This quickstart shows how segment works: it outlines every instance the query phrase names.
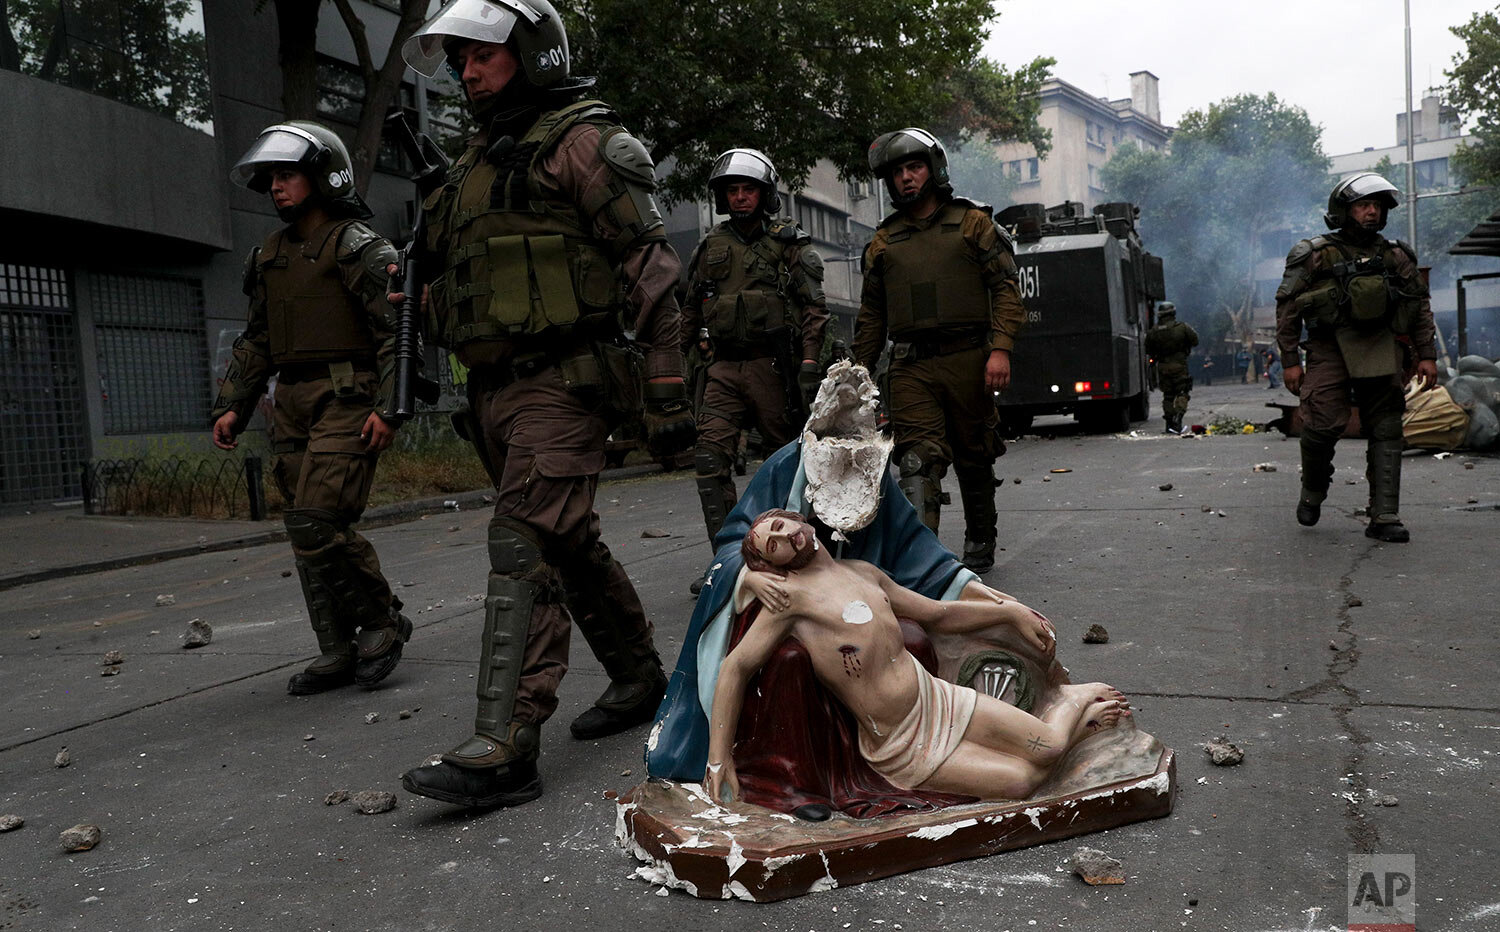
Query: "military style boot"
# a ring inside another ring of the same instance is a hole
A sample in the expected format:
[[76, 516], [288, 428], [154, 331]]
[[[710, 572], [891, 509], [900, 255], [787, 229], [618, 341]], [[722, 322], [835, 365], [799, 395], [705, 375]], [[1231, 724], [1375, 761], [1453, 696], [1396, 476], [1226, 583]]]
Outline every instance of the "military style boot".
[[342, 620], [331, 594], [313, 577], [304, 561], [298, 558], [296, 565], [310, 619], [321, 653], [304, 671], [292, 675], [288, 682], [288, 693], [294, 695], [310, 695], [353, 684], [355, 676], [354, 629]]
[[1399, 518], [1399, 505], [1402, 439], [1370, 441], [1367, 448], [1367, 477], [1370, 481], [1370, 495], [1369, 522], [1365, 530], [1365, 536], [1384, 542], [1406, 543], [1411, 537]]
[[1321, 504], [1326, 496], [1326, 493], [1321, 493], [1302, 487], [1295, 513], [1297, 522], [1301, 525], [1310, 527], [1316, 525], [1320, 519]]
[[1303, 526], [1315, 526], [1320, 518], [1321, 505], [1325, 499], [1334, 473], [1332, 461], [1336, 439], [1304, 430], [1299, 442], [1301, 459], [1301, 491], [1296, 509], [1296, 521]]
[[973, 467], [960, 467], [955, 464], [955, 473], [959, 483], [961, 501], [965, 518], [966, 532], [961, 563], [980, 576], [993, 568], [997, 534], [996, 527], [998, 518], [995, 499], [997, 485], [993, 473], [993, 466]]
[[571, 723], [570, 731], [577, 740], [590, 740], [612, 735], [652, 721], [664, 695], [667, 681], [652, 639], [652, 627], [623, 568], [601, 543], [602, 557], [609, 560], [602, 568], [596, 563], [570, 573], [565, 603], [592, 650], [610, 678], [610, 685], [591, 707]]
[[539, 753], [539, 726], [514, 721], [513, 716], [531, 615], [542, 589], [539, 583], [491, 572], [486, 599], [481, 661], [476, 691], [478, 699], [474, 734], [442, 757], [439, 763], [412, 768], [402, 776], [402, 786], [409, 792], [453, 804], [480, 809], [515, 806], [540, 797], [543, 787], [535, 764]]
[[[722, 527], [733, 504], [725, 500], [723, 484], [728, 479], [729, 465], [719, 451], [709, 447], [700, 446], [695, 454], [696, 482], [712, 557], [715, 538]], [[696, 597], [700, 594], [706, 583], [708, 575], [706, 571], [690, 583], [690, 593]]]
[[392, 673], [401, 659], [404, 645], [409, 640], [413, 630], [413, 623], [400, 612], [400, 599], [395, 599], [388, 611], [387, 623], [379, 626], [363, 625], [355, 639], [358, 649], [355, 673], [355, 683], [366, 688], [372, 688]]

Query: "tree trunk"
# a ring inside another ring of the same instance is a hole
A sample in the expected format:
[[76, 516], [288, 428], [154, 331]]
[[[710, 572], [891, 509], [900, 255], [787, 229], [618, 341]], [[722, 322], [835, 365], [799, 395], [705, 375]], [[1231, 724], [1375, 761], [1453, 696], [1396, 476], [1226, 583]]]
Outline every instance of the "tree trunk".
[[428, 7], [428, 0], [402, 0], [400, 19], [379, 69], [375, 68], [364, 25], [347, 0], [335, 0], [335, 4], [348, 30], [354, 45], [365, 88], [360, 120], [357, 126], [351, 153], [357, 188], [361, 194], [366, 193], [379, 153], [385, 116], [395, 102], [406, 70], [406, 65], [400, 54], [401, 47], [423, 21]]
[[315, 119], [317, 115], [316, 36], [320, 3], [315, 0], [274, 0], [278, 29], [278, 60], [283, 79], [282, 100], [283, 115], [287, 119]]

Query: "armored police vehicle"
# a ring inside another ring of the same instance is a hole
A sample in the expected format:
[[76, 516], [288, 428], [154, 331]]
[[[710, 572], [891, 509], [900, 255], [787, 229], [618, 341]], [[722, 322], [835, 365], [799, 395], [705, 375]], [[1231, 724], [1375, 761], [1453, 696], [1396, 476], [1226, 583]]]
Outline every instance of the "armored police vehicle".
[[1088, 215], [1080, 202], [1069, 202], [1048, 209], [1039, 204], [1019, 204], [1001, 211], [996, 220], [1012, 234], [1027, 321], [1012, 354], [1012, 381], [998, 399], [1002, 430], [1013, 437], [1028, 429], [1037, 415], [1072, 414], [1087, 431], [1118, 432], [1148, 417], [1150, 381], [1144, 337], [1153, 323], [1155, 302], [1164, 298], [1163, 263], [1144, 249], [1135, 226], [1138, 208], [1122, 202], [1100, 204]]

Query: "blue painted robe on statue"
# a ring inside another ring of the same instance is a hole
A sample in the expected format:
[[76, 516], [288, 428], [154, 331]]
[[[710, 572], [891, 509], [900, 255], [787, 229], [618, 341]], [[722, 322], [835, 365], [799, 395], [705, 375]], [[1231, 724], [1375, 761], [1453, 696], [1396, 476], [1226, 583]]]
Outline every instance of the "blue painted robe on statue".
[[[800, 441], [791, 442], [766, 460], [754, 476], [715, 539], [716, 552], [708, 582], [699, 597], [675, 670], [647, 742], [646, 761], [648, 776], [685, 782], [701, 782], [705, 771], [708, 743], [708, 713], [732, 626], [731, 600], [744, 563], [739, 549], [753, 519], [766, 510], [780, 508], [806, 513]], [[879, 567], [900, 585], [933, 599], [956, 599], [968, 582], [978, 579], [924, 526], [888, 471], [882, 481], [880, 509], [870, 526], [850, 534], [842, 546], [819, 535], [835, 557], [864, 560]]]

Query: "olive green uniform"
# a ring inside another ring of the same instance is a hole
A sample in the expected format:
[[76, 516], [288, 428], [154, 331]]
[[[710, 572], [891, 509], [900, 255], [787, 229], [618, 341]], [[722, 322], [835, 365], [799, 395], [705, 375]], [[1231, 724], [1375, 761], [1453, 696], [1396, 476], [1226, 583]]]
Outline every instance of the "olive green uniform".
[[712, 342], [713, 362], [706, 367], [702, 399], [697, 408], [696, 477], [709, 540], [713, 540], [738, 498], [732, 475], [742, 429], [756, 426], [768, 451], [777, 449], [793, 439], [801, 426], [802, 412], [796, 373], [803, 358], [822, 362], [828, 316], [823, 288], [823, 263], [810, 238], [789, 219], [759, 223], [750, 237], [743, 235], [731, 220], [719, 223], [706, 234], [689, 263], [689, 301], [683, 312], [683, 350], [686, 355], [696, 346], [699, 328], [706, 328]]
[[1399, 523], [1399, 490], [1404, 402], [1401, 357], [1396, 335], [1408, 335], [1418, 359], [1435, 360], [1434, 327], [1427, 288], [1418, 271], [1415, 255], [1407, 245], [1377, 235], [1359, 243], [1340, 231], [1299, 241], [1288, 254], [1284, 278], [1276, 294], [1278, 349], [1287, 368], [1296, 364], [1305, 326], [1306, 367], [1300, 390], [1303, 501], [1316, 506], [1325, 499], [1332, 479], [1334, 447], [1348, 423], [1352, 402], [1359, 407], [1366, 443], [1371, 524]]
[[951, 463], [957, 475], [966, 523], [966, 551], [995, 547], [996, 527], [994, 461], [1001, 452], [993, 394], [985, 386], [985, 366], [991, 350], [1011, 350], [1025, 318], [1011, 242], [992, 220], [990, 208], [961, 198], [949, 198], [928, 219], [916, 220], [899, 211], [883, 221], [864, 253], [862, 299], [856, 323], [854, 360], [873, 371], [888, 338], [893, 341], [888, 398], [902, 488], [927, 527], [937, 530], [942, 497], [941, 480]]
[[[666, 240], [652, 196], [654, 177], [644, 146], [625, 133], [606, 104], [585, 100], [515, 118], [503, 129], [477, 135], [425, 203], [424, 245], [442, 264], [429, 299], [430, 329], [469, 368], [467, 388], [471, 409], [462, 428], [479, 452], [496, 485], [497, 499], [488, 537], [490, 559], [474, 735], [443, 757], [454, 767], [481, 772], [537, 758], [540, 725], [556, 710], [557, 688], [567, 668], [571, 614], [612, 680], [596, 708], [619, 711], [654, 704], [666, 682], [641, 603], [623, 568], [602, 541], [594, 500], [609, 431], [623, 419], [639, 414], [642, 376], [681, 376], [679, 315], [674, 292], [681, 266]], [[646, 351], [624, 337], [629, 329]]]
[[1155, 363], [1159, 388], [1162, 392], [1162, 411], [1168, 427], [1180, 429], [1183, 417], [1189, 404], [1192, 382], [1188, 367], [1188, 356], [1191, 350], [1199, 344], [1199, 337], [1195, 330], [1183, 320], [1161, 321], [1149, 331], [1146, 337], [1145, 347]]
[[394, 313], [386, 298], [388, 264], [397, 258], [390, 243], [356, 219], [336, 219], [319, 226], [307, 240], [300, 240], [291, 225], [273, 233], [248, 259], [244, 287], [250, 299], [247, 328], [235, 343], [229, 367], [212, 412], [212, 421], [233, 410], [243, 430], [273, 375], [277, 377], [271, 428], [274, 457], [273, 476], [285, 500], [285, 520], [312, 624], [322, 655], [308, 673], [334, 674], [352, 667], [355, 657], [377, 656], [409, 631], [369, 541], [351, 527], [364, 511], [378, 460], [361, 434], [370, 413], [389, 411], [394, 367]]

